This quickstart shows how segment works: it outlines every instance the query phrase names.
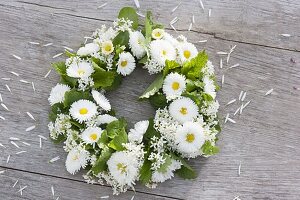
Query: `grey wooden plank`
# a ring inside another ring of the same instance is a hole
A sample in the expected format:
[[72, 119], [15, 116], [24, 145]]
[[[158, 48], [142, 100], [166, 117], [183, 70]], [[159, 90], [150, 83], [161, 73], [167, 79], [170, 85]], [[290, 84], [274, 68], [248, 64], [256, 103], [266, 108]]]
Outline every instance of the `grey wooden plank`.
[[[81, 182], [68, 180], [36, 174], [26, 172], [22, 172], [15, 170], [0, 168], [1, 171], [4, 170], [6, 171], [0, 175], [1, 183], [0, 192], [0, 196], [2, 200], [31, 200], [54, 199], [66, 200], [83, 199], [89, 199], [93, 200], [97, 199], [120, 200], [120, 199], [125, 200], [125, 199], [129, 200], [133, 199], [159, 200], [161, 199], [168, 200], [169, 198], [140, 193], [136, 193], [132, 191], [118, 195], [111, 195], [111, 187], [96, 185], [89, 185]], [[22, 195], [19, 191], [22, 187], [27, 187], [22, 191]], [[53, 186], [54, 196], [52, 190]]]
[[[181, 30], [187, 30], [191, 22], [193, 14], [195, 17], [195, 23], [192, 30], [213, 35], [217, 38], [269, 46], [280, 48], [299, 50], [300, 42], [299, 38], [300, 22], [300, 4], [298, 0], [272, 1], [274, 0], [260, 1], [249, 1], [241, 0], [229, 1], [209, 0], [211, 1], [202, 0], [205, 10], [202, 9], [198, 0], [187, 1], [175, 0], [154, 0], [150, 1], [140, 1], [141, 8], [139, 9], [142, 14], [148, 10], [152, 10], [155, 16], [164, 24], [168, 24], [174, 17], [178, 17], [179, 21], [174, 26]], [[23, 1], [9, 2], [14, 5], [26, 7], [32, 7], [37, 10], [41, 9], [45, 9], [50, 12], [61, 13], [106, 20], [113, 20], [117, 15], [116, 11], [125, 6], [134, 6], [134, 0], [121, 1], [117, 0], [107, 1], [109, 3], [103, 9], [96, 9], [106, 1], [91, 0], [87, 1], [77, 1], [69, 0], [65, 1], [55, 0], [50, 1], [44, 0], [21, 0]], [[287, 38], [280, 36], [280, 34], [291, 34], [293, 37]], [[171, 13], [172, 9], [177, 6], [181, 1], [181, 4], [175, 12]], [[208, 17], [209, 8], [212, 16]]]
[[[208, 159], [196, 159], [191, 162], [199, 173], [199, 178], [194, 181], [186, 181], [176, 178], [161, 185], [155, 190], [146, 189], [142, 186], [137, 186], [137, 190], [152, 193], [187, 199], [231, 199], [238, 194], [243, 199], [297, 199], [299, 195], [300, 176], [296, 167], [300, 165], [299, 152], [299, 136], [297, 132], [300, 126], [298, 122], [300, 109], [299, 92], [292, 87], [299, 87], [300, 68], [298, 62], [294, 64], [290, 62], [290, 58], [299, 59], [299, 53], [236, 43], [237, 47], [231, 58], [230, 64], [240, 63], [240, 67], [228, 71], [216, 69], [219, 77], [225, 72], [225, 85], [219, 95], [219, 100], [222, 106], [233, 98], [237, 98], [241, 89], [248, 91], [247, 100], [253, 100], [241, 116], [236, 117], [237, 124], [226, 124], [220, 138], [221, 154]], [[65, 155], [59, 145], [54, 145], [49, 141], [44, 141], [42, 149], [39, 149], [38, 134], [47, 136], [48, 132], [46, 128], [48, 109], [47, 98], [50, 88], [58, 81], [58, 76], [53, 73], [46, 79], [42, 78], [48, 70], [53, 55], [61, 52], [61, 44], [74, 48], [78, 47], [84, 36], [89, 34], [103, 22], [95, 20], [65, 15], [52, 15], [46, 10], [37, 11], [31, 8], [22, 8], [11, 6], [1, 6], [1, 28], [0, 39], [2, 46], [0, 51], [1, 71], [1, 77], [12, 77], [14, 81], [7, 82], [0, 80], [0, 89], [5, 103], [12, 110], [8, 113], [1, 108], [0, 113], [8, 119], [0, 124], [0, 141], [8, 148], [1, 150], [0, 166], [5, 166], [27, 171], [81, 180], [81, 176], [71, 176], [65, 172], [63, 162]], [[133, 75], [127, 78], [120, 89], [111, 94], [113, 104], [117, 109], [120, 115], [125, 115], [131, 123], [154, 115], [154, 110], [146, 103], [141, 105], [136, 99], [151, 81], [153, 77], [147, 76], [145, 70], [138, 69]], [[219, 59], [215, 52], [228, 49], [232, 43], [223, 40], [215, 39], [209, 35], [183, 32], [194, 42], [201, 38], [209, 39], [207, 45], [197, 44], [197, 48], [206, 48], [210, 54], [213, 61], [218, 66]], [[7, 141], [10, 136], [21, 138], [32, 144], [31, 148], [20, 144], [27, 153], [19, 155], [14, 155], [18, 150]], [[22, 84], [12, 75], [7, 71], [15, 71], [21, 74], [21, 79], [32, 80], [36, 83], [37, 92], [33, 94], [31, 86]], [[54, 46], [48, 47], [30, 46], [27, 41], [36, 41], [44, 43], [53, 42]], [[237, 104], [220, 108], [223, 116], [228, 112], [233, 113]], [[34, 122], [24, 115], [26, 111], [30, 111], [38, 120]], [[58, 155], [62, 158], [59, 162], [48, 164], [49, 160]], [[25, 129], [35, 123], [37, 127], [34, 131], [25, 133]], [[265, 92], [274, 87], [274, 93], [270, 96], [264, 97]], [[15, 54], [22, 57], [22, 61], [15, 60], [10, 54]], [[239, 162], [243, 163], [240, 177], [237, 173]], [[13, 96], [6, 90], [5, 83], [12, 88]], [[11, 161], [6, 165], [6, 157], [11, 154]]]

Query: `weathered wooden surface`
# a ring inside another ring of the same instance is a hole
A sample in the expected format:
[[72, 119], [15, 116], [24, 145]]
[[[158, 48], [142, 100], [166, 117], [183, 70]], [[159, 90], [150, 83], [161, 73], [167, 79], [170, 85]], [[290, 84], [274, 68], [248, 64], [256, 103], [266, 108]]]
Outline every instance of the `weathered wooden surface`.
[[[138, 185], [136, 199], [153, 199], [166, 197], [184, 199], [233, 199], [236, 195], [243, 199], [298, 199], [300, 195], [300, 177], [299, 173], [300, 157], [299, 139], [300, 99], [300, 91], [292, 88], [300, 86], [300, 53], [293, 49], [299, 49], [299, 37], [282, 38], [277, 35], [283, 32], [295, 35], [299, 29], [298, 19], [300, 6], [297, 1], [281, 2], [248, 2], [234, 1], [227, 3], [219, 1], [204, 2], [213, 6], [211, 21], [205, 23], [199, 6], [193, 1], [182, 4], [171, 18], [169, 11], [178, 3], [171, 1], [141, 1], [141, 10], [152, 9], [158, 19], [166, 23], [176, 16], [182, 16], [175, 28], [185, 30], [190, 17], [183, 14], [198, 9], [195, 15], [198, 25], [204, 26], [196, 32], [179, 31], [193, 41], [208, 39], [208, 44], [197, 44], [198, 49], [204, 48], [208, 50], [215, 65], [219, 79], [225, 73], [225, 84], [218, 96], [221, 106], [221, 114], [233, 113], [239, 105], [223, 106], [230, 100], [238, 97], [240, 90], [247, 91], [246, 101], [252, 101], [240, 116], [234, 117], [236, 124], [226, 124], [220, 136], [219, 145], [222, 151], [219, 155], [206, 159], [196, 159], [191, 162], [199, 173], [199, 178], [193, 182], [176, 178], [161, 185], [153, 191]], [[49, 141], [43, 141], [42, 149], [39, 148], [39, 135], [48, 136], [47, 123], [48, 104], [47, 99], [50, 89], [58, 80], [58, 76], [52, 72], [48, 78], [42, 78], [50, 68], [50, 63], [63, 58], [51, 59], [54, 55], [63, 51], [62, 45], [76, 49], [83, 40], [84, 36], [88, 35], [101, 24], [108, 24], [115, 18], [120, 7], [127, 5], [134, 5], [132, 1], [122, 1], [117, 4], [112, 1], [103, 9], [97, 11], [96, 7], [103, 3], [96, 1], [12, 1], [8, 2], [0, 2], [0, 44], [0, 78], [9, 77], [14, 80], [8, 81], [0, 80], [0, 90], [5, 104], [11, 111], [6, 111], [0, 106], [0, 115], [5, 117], [6, 121], [0, 121], [0, 142], [7, 147], [1, 148], [0, 166], [9, 170], [0, 176], [0, 182], [3, 186], [0, 190], [2, 199], [22, 199], [11, 186], [15, 177], [35, 187], [28, 187], [24, 192], [24, 199], [42, 199], [47, 194], [51, 200], [51, 183], [61, 187], [61, 199], [74, 199], [85, 195], [91, 199], [105, 195], [111, 195], [110, 188], [103, 186], [93, 186], [84, 184], [80, 175], [72, 176], [65, 171], [64, 164], [65, 154], [60, 145], [54, 145]], [[109, 94], [113, 106], [117, 109], [120, 116], [126, 116], [131, 123], [153, 116], [154, 111], [147, 102], [138, 102], [137, 98], [153, 79], [145, 70], [137, 69], [131, 76], [126, 78], [120, 89]], [[231, 57], [229, 66], [240, 62], [239, 68], [227, 70], [226, 64], [222, 70], [218, 69], [219, 58], [216, 51], [228, 51], [231, 44], [237, 46]], [[17, 137], [31, 144], [30, 148], [17, 141], [21, 148], [18, 149], [9, 143], [9, 137]], [[244, 20], [254, 24], [245, 26], [236, 17], [239, 10], [245, 11]], [[20, 78], [35, 83], [37, 93], [33, 92], [31, 85], [19, 82]], [[43, 44], [54, 42], [53, 46], [45, 47], [29, 44], [29, 40]], [[120, 199], [130, 199], [133, 194], [129, 193], [113, 198]], [[47, 162], [58, 154], [62, 159], [52, 164]], [[25, 115], [28, 110], [38, 120], [35, 122]], [[37, 128], [30, 132], [25, 132], [25, 128], [35, 124]], [[230, 22], [231, 26], [222, 25], [225, 15]], [[265, 92], [274, 87], [274, 91], [270, 96], [264, 97]], [[256, 16], [256, 7], [266, 12]], [[289, 24], [280, 20], [278, 16], [289, 19]], [[12, 53], [21, 56], [21, 61], [13, 58]], [[11, 87], [12, 95], [6, 90], [5, 83]], [[20, 74], [19, 78], [8, 72], [14, 71]], [[16, 156], [15, 153], [22, 150], [28, 151]], [[238, 167], [241, 161], [241, 173], [238, 177]], [[232, 9], [236, 15], [226, 15]], [[6, 163], [7, 155], [11, 155], [10, 162]], [[257, 23], [261, 26], [251, 30]], [[297, 63], [289, 62], [292, 57]], [[239, 40], [234, 43], [227, 40]], [[256, 5], [250, 8], [246, 5]]]

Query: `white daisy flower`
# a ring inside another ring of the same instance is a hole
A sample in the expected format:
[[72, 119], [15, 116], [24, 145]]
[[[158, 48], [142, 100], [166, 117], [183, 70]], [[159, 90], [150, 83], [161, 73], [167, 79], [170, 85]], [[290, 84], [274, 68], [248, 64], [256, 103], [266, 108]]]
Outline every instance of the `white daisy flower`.
[[57, 103], [62, 103], [64, 101], [64, 97], [65, 93], [71, 90], [71, 89], [68, 85], [60, 84], [59, 83], [54, 87], [53, 87], [50, 93], [50, 95], [48, 99], [49, 102], [51, 106]]
[[187, 42], [183, 42], [185, 43], [181, 43], [178, 48], [180, 58], [182, 62], [184, 62], [188, 61], [193, 58], [197, 56], [198, 52], [198, 51], [194, 44]]
[[85, 168], [86, 165], [88, 160], [89, 154], [86, 150], [80, 150], [76, 148], [73, 148], [68, 154], [67, 158], [65, 163], [67, 171], [72, 174], [74, 174], [79, 171], [81, 167], [84, 168]]
[[101, 128], [97, 127], [88, 127], [87, 129], [82, 132], [82, 137], [83, 141], [84, 141], [89, 144], [93, 144], [97, 142], [101, 136], [101, 134], [103, 130]]
[[98, 105], [106, 111], [110, 111], [111, 110], [111, 106], [109, 101], [104, 95], [99, 92], [95, 90], [91, 90], [93, 91], [91, 92], [94, 99]]
[[127, 185], [131, 186], [135, 183], [134, 182], [138, 175], [138, 168], [137, 166], [138, 164], [135, 158], [131, 154], [122, 151], [113, 153], [109, 160], [107, 162], [108, 168], [111, 175], [120, 185]]
[[159, 65], [164, 66], [166, 60], [175, 60], [176, 58], [176, 50], [171, 44], [171, 43], [165, 40], [155, 40], [150, 43], [150, 48], [151, 58], [158, 62]]
[[160, 39], [163, 38], [164, 34], [164, 30], [162, 29], [157, 28], [153, 30], [152, 33], [152, 38], [156, 39]]
[[185, 77], [184, 76], [177, 73], [171, 73], [169, 74], [168, 74], [164, 81], [163, 86], [163, 93], [167, 95], [166, 96], [168, 100], [173, 99], [179, 96], [185, 91], [186, 85]]
[[154, 171], [152, 175], [152, 181], [157, 183], [161, 183], [167, 180], [172, 178], [173, 176], [174, 178], [174, 171], [181, 168], [182, 163], [179, 161], [172, 159], [171, 163], [167, 168], [165, 172]]
[[129, 75], [134, 70], [136, 66], [134, 57], [128, 52], [122, 52], [119, 56], [119, 60], [117, 64], [118, 67], [117, 70], [118, 73], [123, 75], [124, 76]]
[[96, 115], [97, 111], [97, 105], [92, 102], [88, 100], [82, 100], [84, 99], [77, 101], [72, 104], [70, 109], [69, 111], [72, 117], [81, 123], [84, 121], [88, 121], [89, 120], [94, 116]]
[[139, 59], [143, 57], [146, 53], [145, 42], [145, 38], [141, 32], [139, 31], [133, 31], [135, 32], [130, 32], [129, 45], [134, 56], [135, 56]]
[[206, 76], [203, 78], [204, 86], [204, 92], [208, 94], [214, 99], [215, 99], [216, 95], [216, 88], [213, 80], [208, 77], [210, 76]]
[[99, 49], [100, 49], [98, 44], [93, 43], [89, 43], [87, 44], [83, 47], [80, 47], [77, 52], [77, 55], [81, 56], [85, 56], [90, 55], [99, 51]]
[[119, 120], [117, 118], [108, 114], [102, 114], [104, 115], [99, 115], [97, 118], [97, 125], [106, 124], [108, 124], [114, 121]]
[[200, 150], [205, 141], [205, 138], [203, 128], [199, 123], [191, 122], [185, 122], [182, 127], [180, 127], [177, 131], [175, 135], [175, 143], [176, 141], [178, 151], [184, 155], [190, 155], [186, 157], [192, 157], [196, 155], [200, 154]]
[[128, 134], [128, 138], [129, 142], [134, 142], [141, 143], [143, 138], [143, 136], [146, 132], [148, 128], [149, 124], [149, 121], [147, 120], [143, 121], [141, 121], [137, 122], [134, 126], [134, 129], [130, 129], [129, 133]]
[[66, 71], [67, 71], [67, 75], [74, 78], [88, 78], [94, 71], [93, 67], [92, 67], [91, 63], [85, 61], [82, 61], [78, 62], [72, 62], [69, 67], [68, 67]]
[[172, 117], [181, 123], [183, 123], [187, 121], [191, 121], [197, 117], [198, 113], [198, 107], [195, 103], [194, 101], [189, 98], [185, 97], [182, 98], [178, 99], [177, 99], [172, 102], [169, 106], [169, 112]]
[[177, 46], [181, 43], [180, 42], [170, 34], [166, 32], [165, 31], [163, 38], [165, 40], [172, 44], [172, 45], [176, 47]]
[[103, 54], [107, 55], [111, 54], [114, 50], [114, 48], [113, 44], [111, 40], [107, 40], [109, 41], [104, 41], [101, 46], [102, 52]]

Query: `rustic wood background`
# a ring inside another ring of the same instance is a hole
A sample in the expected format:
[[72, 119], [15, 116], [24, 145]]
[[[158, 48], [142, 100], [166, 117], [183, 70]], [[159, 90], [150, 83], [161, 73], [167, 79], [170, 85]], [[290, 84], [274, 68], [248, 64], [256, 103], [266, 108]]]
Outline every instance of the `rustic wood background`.
[[[31, 199], [67, 199], [98, 199], [108, 195], [110, 199], [131, 199], [135, 194], [135, 199], [192, 199], [231, 200], [238, 196], [242, 199], [300, 199], [300, 45], [300, 0], [203, 0], [204, 10], [200, 8], [199, 0], [140, 0], [140, 14], [150, 9], [161, 23], [167, 24], [176, 16], [180, 19], [174, 26], [178, 29], [177, 33], [167, 26], [168, 31], [172, 34], [185, 34], [191, 42], [207, 39], [207, 43], [196, 43], [198, 49], [205, 48], [210, 54], [210, 58], [215, 64], [219, 81], [225, 74], [225, 82], [218, 98], [221, 105], [221, 115], [231, 114], [236, 110], [240, 103], [225, 106], [228, 101], [238, 97], [241, 90], [247, 91], [246, 101], [252, 101], [241, 115], [234, 116], [235, 124], [229, 122], [224, 125], [218, 144], [222, 153], [207, 159], [197, 159], [190, 161], [200, 175], [195, 181], [188, 181], [177, 178], [160, 185], [154, 191], [137, 184], [136, 192], [131, 191], [114, 197], [109, 186], [91, 185], [85, 184], [80, 174], [73, 176], [67, 173], [64, 166], [65, 153], [60, 145], [54, 145], [47, 139], [40, 149], [38, 135], [48, 137], [47, 118], [49, 107], [47, 99], [51, 88], [58, 82], [58, 76], [53, 71], [46, 79], [44, 76], [50, 68], [50, 63], [64, 59], [63, 57], [51, 58], [57, 54], [63, 52], [63, 45], [77, 50], [84, 36], [89, 36], [93, 30], [103, 24], [111, 25], [122, 6], [135, 6], [133, 0], [113, 0], [109, 1], [93, 0], [13, 0], [9, 1], [1, 0], [0, 5], [0, 78], [12, 78], [10, 81], [0, 79], [0, 92], [9, 112], [0, 106], [0, 113], [6, 120], [0, 120], [0, 141], [6, 148], [0, 146], [0, 199], [6, 200]], [[126, 116], [130, 123], [153, 116], [155, 110], [146, 102], [138, 102], [137, 99], [153, 78], [142, 69], [137, 69], [130, 77], [126, 77], [120, 89], [109, 94], [112, 104], [117, 109], [120, 116]], [[220, 56], [216, 52], [229, 50], [232, 45], [237, 45], [228, 65], [224, 64], [223, 69], [219, 69]], [[18, 143], [20, 150], [10, 143], [9, 136], [22, 139]], [[193, 14], [195, 18], [195, 23], [191, 31], [187, 31]], [[36, 88], [35, 93], [30, 84], [20, 82], [21, 79], [34, 83]], [[30, 120], [25, 112], [31, 112], [37, 121]], [[49, 163], [50, 158], [60, 156], [60, 161]], [[33, 124], [37, 128], [29, 132], [24, 131]], [[179, 2], [183, 2], [175, 12], [170, 12]], [[274, 91], [270, 96], [263, 96], [272, 87]], [[228, 71], [228, 67], [237, 63], [241, 65]], [[18, 190], [26, 185], [22, 197]], [[55, 197], [52, 196], [51, 186], [55, 187]], [[22, 60], [14, 59], [13, 54], [20, 56]], [[8, 71], [20, 73], [19, 78]], [[106, 2], [106, 6], [100, 9], [96, 8]], [[6, 88], [6, 83], [11, 89], [12, 95]], [[41, 43], [33, 46], [29, 41]], [[22, 154], [14, 154], [22, 150], [27, 151]], [[43, 45], [48, 43], [54, 44], [44, 48]], [[31, 146], [24, 145], [21, 141], [28, 142]], [[279, 34], [291, 34], [289, 38]], [[16, 186], [12, 187], [16, 180], [19, 180]], [[211, 17], [207, 16], [211, 8]], [[8, 164], [6, 158], [11, 155]], [[241, 171], [238, 175], [239, 164]]]

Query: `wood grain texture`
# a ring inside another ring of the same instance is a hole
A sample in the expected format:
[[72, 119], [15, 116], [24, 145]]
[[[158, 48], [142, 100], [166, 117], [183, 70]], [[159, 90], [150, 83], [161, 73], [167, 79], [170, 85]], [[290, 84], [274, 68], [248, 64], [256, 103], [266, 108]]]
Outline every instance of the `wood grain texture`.
[[[188, 30], [193, 14], [195, 17], [195, 23], [192, 30], [198, 32], [212, 35], [216, 38], [273, 47], [300, 51], [300, 37], [299, 33], [300, 27], [300, 2], [297, 0], [286, 0], [282, 1], [266, 0], [262, 1], [256, 0], [202, 0], [204, 7], [203, 11], [198, 0], [191, 0], [187, 1], [175, 0], [153, 0], [151, 1], [140, 1], [141, 8], [138, 10], [143, 14], [148, 10], [152, 10], [154, 14], [162, 23], [167, 25], [174, 17], [178, 17], [179, 21], [174, 26], [180, 30]], [[10, 3], [13, 5], [34, 8], [35, 10], [46, 9], [53, 13], [105, 20], [114, 20], [119, 9], [125, 6], [133, 6], [135, 5], [133, 0], [120, 1], [116, 0], [106, 1], [92, 0], [86, 1], [82, 1], [64, 0], [66, 1], [54, 0], [50, 1], [46, 0], [22, 0]], [[103, 9], [96, 9], [105, 2], [109, 2]], [[293, 37], [287, 38], [280, 36], [280, 34], [289, 34]], [[172, 9], [177, 6], [181, 1], [181, 4], [175, 12], [171, 13]], [[209, 8], [212, 16], [208, 17]]]
[[[137, 191], [183, 199], [232, 199], [238, 195], [243, 199], [298, 199], [300, 192], [300, 176], [299, 172], [300, 158], [299, 138], [300, 98], [300, 91], [292, 88], [300, 86], [300, 57], [299, 52], [241, 43], [236, 43], [216, 38], [212, 35], [193, 32], [178, 31], [187, 36], [191, 41], [195, 42], [201, 39], [208, 39], [208, 44], [197, 44], [198, 49], [206, 48], [216, 67], [218, 78], [225, 74], [225, 83], [218, 97], [221, 106], [221, 115], [231, 114], [238, 108], [238, 103], [228, 106], [223, 106], [230, 100], [238, 97], [241, 90], [247, 91], [246, 101], [252, 101], [242, 114], [234, 117], [238, 124], [225, 124], [218, 143], [221, 148], [221, 153], [216, 156], [206, 159], [197, 159], [190, 161], [199, 174], [199, 178], [193, 181], [187, 181], [177, 178], [160, 185], [157, 189], [151, 190], [139, 185]], [[90, 190], [95, 195], [96, 187], [109, 192], [110, 188], [86, 185], [77, 181], [82, 181], [81, 175], [71, 176], [65, 171], [64, 162], [66, 155], [60, 145], [54, 145], [48, 140], [43, 142], [42, 150], [39, 146], [39, 139], [37, 135], [48, 136], [47, 123], [47, 116], [49, 109], [47, 100], [50, 89], [58, 80], [58, 76], [52, 72], [48, 78], [42, 78], [50, 68], [50, 63], [64, 58], [52, 59], [52, 57], [63, 50], [62, 46], [66, 46], [76, 49], [83, 40], [83, 36], [89, 35], [97, 27], [104, 23], [109, 25], [117, 14], [119, 7], [124, 4], [132, 5], [132, 1], [123, 1], [114, 8], [110, 7], [110, 14], [98, 11], [97, 19], [60, 13], [50, 14], [59, 10], [85, 10], [80, 2], [74, 3], [69, 2], [69, 7], [62, 2], [55, 4], [55, 8], [16, 2], [0, 3], [0, 41], [1, 45], [0, 54], [0, 78], [9, 77], [14, 80], [10, 81], [0, 80], [0, 90], [5, 104], [11, 111], [6, 111], [0, 106], [0, 115], [5, 117], [6, 121], [0, 121], [0, 140], [7, 148], [1, 148], [0, 166], [27, 171], [30, 175], [22, 171], [18, 172], [20, 176], [36, 185], [41, 184], [32, 179], [34, 173], [41, 174], [47, 181], [53, 181], [60, 185], [71, 184], [72, 188], [65, 199], [74, 199], [72, 192], [89, 195]], [[119, 116], [126, 116], [130, 123], [153, 116], [155, 110], [146, 102], [138, 102], [137, 98], [154, 78], [142, 69], [137, 69], [130, 77], [126, 77], [121, 87], [117, 90], [108, 94], [113, 105], [117, 109]], [[229, 66], [240, 62], [239, 68], [229, 69], [225, 64], [222, 70], [218, 69], [219, 58], [216, 54], [217, 51], [229, 51], [230, 45], [237, 45], [235, 52], [231, 55]], [[17, 149], [9, 143], [9, 137], [17, 137], [31, 144], [30, 148], [19, 142], [21, 149]], [[43, 44], [54, 42], [52, 46], [46, 47], [31, 45], [29, 41], [39, 42]], [[34, 93], [31, 86], [20, 82], [20, 78], [36, 84], [36, 93]], [[5, 191], [6, 199], [14, 199], [16, 194], [9, 190]], [[86, 4], [90, 9], [98, 6], [99, 2], [90, 1]], [[153, 1], [153, 6], [160, 10], [167, 5]], [[50, 159], [59, 155], [62, 159], [52, 164], [47, 163]], [[25, 115], [27, 111], [31, 112], [38, 121], [35, 122]], [[37, 128], [30, 132], [25, 132], [26, 128], [35, 124]], [[265, 92], [274, 87], [274, 91], [270, 96], [264, 97]], [[286, 44], [294, 45], [293, 38], [288, 38]], [[23, 59], [20, 61], [12, 57], [12, 53], [19, 56]], [[12, 95], [6, 90], [5, 83], [11, 87]], [[9, 71], [19, 72], [20, 77], [13, 76]], [[154, 199], [156, 196], [144, 196], [140, 199]], [[238, 166], [241, 161], [241, 175], [238, 177]], [[20, 150], [28, 151], [24, 154], [14, 155]], [[11, 155], [10, 162], [6, 163], [7, 155]], [[5, 179], [0, 178], [0, 183], [4, 185]], [[289, 62], [291, 58], [296, 59], [296, 63]], [[38, 4], [46, 2], [38, 0]], [[160, 17], [162, 22], [165, 17]], [[12, 173], [7, 175], [14, 177]]]

